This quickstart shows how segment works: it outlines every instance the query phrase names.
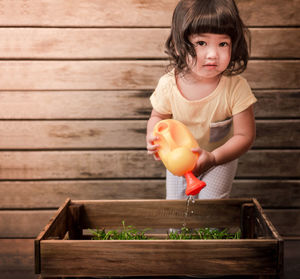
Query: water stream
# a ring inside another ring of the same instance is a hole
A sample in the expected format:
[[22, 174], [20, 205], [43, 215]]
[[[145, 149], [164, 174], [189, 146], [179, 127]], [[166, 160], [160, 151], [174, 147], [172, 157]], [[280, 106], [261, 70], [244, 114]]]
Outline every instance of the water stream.
[[186, 201], [186, 210], [184, 216], [183, 228], [184, 227], [186, 227], [187, 218], [188, 216], [193, 214], [194, 213], [193, 210], [190, 210], [190, 203], [194, 204], [195, 203], [195, 199], [194, 196], [190, 195], [190, 197], [189, 195]]

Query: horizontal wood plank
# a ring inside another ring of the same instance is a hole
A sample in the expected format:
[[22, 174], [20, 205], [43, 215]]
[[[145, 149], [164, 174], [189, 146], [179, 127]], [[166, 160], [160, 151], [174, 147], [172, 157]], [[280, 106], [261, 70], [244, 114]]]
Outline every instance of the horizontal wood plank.
[[295, 279], [297, 279], [299, 275], [300, 271], [300, 241], [299, 239], [297, 240], [285, 240], [284, 243], [284, 278]]
[[266, 209], [265, 211], [267, 215], [271, 221], [278, 231], [280, 235], [285, 236], [289, 236], [291, 237], [300, 235], [300, 209], [281, 209], [283, 210], [275, 209]]
[[[299, 177], [300, 171], [300, 162], [299, 160], [300, 150], [252, 150], [245, 154], [240, 157], [239, 162], [237, 173], [237, 177], [259, 177], [257, 178], [270, 177], [274, 178], [287, 177], [285, 178]], [[290, 163], [293, 162], [293, 164]]]
[[300, 116], [299, 106], [300, 90], [282, 90], [284, 91], [276, 90], [255, 90], [254, 93], [258, 100], [254, 107], [255, 111], [255, 116], [259, 118], [299, 118]]
[[[53, 217], [57, 210], [0, 210], [0, 238], [35, 238], [42, 230], [49, 221], [51, 217]], [[286, 237], [299, 237], [300, 223], [300, 209], [264, 209], [264, 211], [281, 236]], [[115, 217], [115, 222], [121, 225], [122, 220], [126, 217], [122, 215]], [[128, 225], [135, 225], [133, 220], [131, 218]], [[184, 209], [182, 215], [182, 223], [184, 220]], [[176, 211], [175, 210], [173, 214], [182, 214]], [[164, 214], [168, 215], [168, 210]], [[177, 215], [177, 220], [180, 219]], [[191, 224], [197, 221], [195, 220]], [[182, 224], [178, 224], [179, 227]], [[145, 225], [146, 227], [150, 225]], [[146, 220], [147, 216], [145, 216]]]
[[0, 182], [0, 208], [53, 208], [58, 207], [69, 197], [74, 200], [111, 200], [115, 199], [119, 200], [124, 199], [165, 199], [165, 182], [162, 178], [161, 180], [93, 180], [83, 181], [79, 180], [67, 181], [31, 181], [27, 182], [23, 181], [9, 182]]
[[168, 57], [164, 53], [164, 44], [170, 31], [169, 28], [78, 28], [5, 28], [0, 30], [0, 36], [7, 39], [0, 42], [0, 57], [8, 59], [118, 59], [155, 58], [159, 59]]
[[90, 149], [94, 148], [101, 149], [110, 148], [108, 149], [121, 148], [145, 148], [146, 121], [4, 121], [0, 123], [0, 134], [2, 134], [2, 139], [0, 139], [0, 149], [19, 149], [36, 148], [47, 149], [51, 148], [58, 149], [64, 149], [68, 148], [75, 149]]
[[[7, 279], [35, 279], [37, 275], [34, 275], [34, 262], [33, 258], [34, 252], [33, 250], [34, 246], [33, 244], [34, 240], [32, 239], [0, 239], [0, 272], [3, 277]], [[284, 245], [284, 278], [296, 279], [300, 272], [300, 264], [299, 266], [300, 258], [300, 240], [285, 240]], [[170, 279], [167, 276], [166, 279]]]
[[[300, 30], [299, 28], [250, 28], [251, 36], [251, 57], [254, 58], [299, 58]], [[284, 46], [287, 42], [288, 46]]]
[[300, 9], [298, 0], [292, 0], [287, 3], [290, 5], [286, 5], [287, 2], [283, 0], [274, 0], [276, 1], [269, 0], [263, 1], [255, 0], [250, 2], [241, 0], [236, 0], [237, 5], [240, 11], [241, 18], [243, 19], [246, 25], [257, 26], [270, 26], [293, 25], [299, 25], [299, 19], [297, 15]]
[[[132, 120], [124, 121], [93, 121], [89, 120], [87, 121], [0, 121], [0, 149], [81, 149], [107, 149], [145, 148], [146, 121], [136, 121]], [[253, 147], [266, 148], [299, 148], [300, 144], [299, 140], [300, 136], [300, 120], [257, 120], [257, 136]]]
[[36, 279], [36, 275], [34, 273], [34, 239], [0, 239], [0, 273], [2, 278], [9, 279]]
[[114, 26], [169, 26], [173, 10], [177, 2], [173, 0], [166, 0], [162, 1], [158, 0], [150, 1], [120, 0], [113, 1], [97, 0], [92, 0], [84, 3], [79, 0], [73, 0], [63, 3], [58, 0], [46, 0], [42, 2], [35, 0], [28, 2], [14, 2], [13, 4], [8, 0], [2, 2], [2, 15], [0, 23], [1, 26], [64, 26], [82, 27], [87, 26], [91, 27]]
[[[151, 110], [151, 105], [149, 100], [152, 90], [140, 91], [70, 91], [66, 92], [62, 91], [17, 91], [13, 92], [7, 91], [0, 91], [0, 119], [84, 119], [146, 119], [150, 116]], [[253, 90], [258, 100], [255, 106], [255, 115], [259, 118], [300, 118], [300, 112], [298, 108], [300, 90]]]
[[[121, 0], [112, 1], [96, 0], [85, 2], [78, 0], [71, 0], [66, 3], [56, 0], [45, 0], [41, 2], [37, 0], [27, 1], [16, 1], [4, 0], [1, 4], [1, 13], [0, 26], [7, 26], [83, 26], [87, 27], [104, 26], [169, 26], [171, 22], [172, 13], [177, 1], [171, 0], [153, 0], [149, 1]], [[299, 25], [299, 4], [298, 0], [289, 0], [288, 6], [284, 0], [269, 0], [261, 2], [260, 0], [248, 1], [237, 0], [237, 4], [240, 10], [241, 16], [247, 25], [262, 26], [283, 25]]]
[[189, 209], [194, 212], [185, 219], [186, 205], [186, 201], [182, 200], [152, 200], [126, 200], [78, 201], [72, 201], [76, 205], [83, 205], [84, 209], [81, 218], [81, 226], [83, 229], [92, 228], [121, 228], [123, 219], [127, 223], [139, 228], [145, 228], [151, 226], [152, 229], [167, 229], [173, 226], [176, 228], [182, 226], [183, 222], [186, 222], [187, 227], [195, 228], [199, 227], [212, 227], [219, 226], [229, 228], [239, 226], [240, 222], [240, 210], [241, 206], [244, 202], [251, 201], [250, 199], [224, 200], [209, 200], [205, 201], [195, 200], [195, 203], [189, 205]]
[[38, 236], [38, 235], [43, 229], [49, 221], [51, 217], [53, 217], [56, 211], [54, 210], [15, 210], [11, 211], [7, 210], [0, 210], [0, 238], [6, 238], [4, 237], [15, 238], [33, 238]]
[[[0, 179], [5, 180], [13, 180], [24, 179], [28, 180], [39, 179], [85, 179], [108, 178], [161, 178], [165, 176], [165, 169], [161, 162], [155, 161], [151, 156], [147, 155], [146, 150], [118, 151], [108, 151], [18, 151], [10, 152], [4, 151], [0, 153], [2, 159], [0, 163]], [[269, 177], [278, 178], [295, 178], [299, 177], [300, 169], [300, 162], [299, 160], [300, 150], [253, 150], [240, 157], [237, 177], [254, 177], [265, 178]]]
[[[161, 241], [157, 240], [137, 241], [96, 241], [91, 240], [87, 241], [60, 241], [56, 240], [50, 241], [45, 241], [41, 243], [42, 266], [42, 275], [47, 276], [55, 276], [56, 274], [68, 276], [141, 276], [145, 275], [149, 276], [208, 275], [223, 275], [276, 274], [278, 256], [276, 240], [267, 239], [254, 241], [248, 240], [209, 240], [203, 241], [199, 240], [185, 241], [178, 240], [174, 241]], [[93, 258], [93, 264], [89, 264]]]
[[35, 92], [31, 91], [23, 92], [0, 92], [0, 118], [3, 119], [105, 119], [136, 118], [134, 119], [148, 118], [151, 112], [149, 97], [152, 91], [142, 91], [74, 91], [70, 92], [58, 91], [39, 91]]
[[[55, 181], [2, 181], [0, 184], [0, 208], [9, 209], [17, 208], [21, 209], [48, 208], [57, 208], [69, 197], [74, 200], [101, 200], [144, 199], [165, 199], [165, 179], [141, 179], [133, 180], [127, 179], [125, 180], [77, 180]], [[278, 179], [274, 180], [240, 179], [235, 179], [233, 185], [230, 197], [235, 198], [256, 198], [263, 207], [276, 208], [300, 207], [300, 180], [284, 180]]]
[[[168, 58], [164, 52], [164, 44], [170, 32], [169, 28], [86, 28], [82, 29], [66, 28], [2, 28], [0, 31], [0, 37], [6, 38], [0, 42], [0, 57], [7, 59], [125, 59], [142, 59], [157, 58], [155, 59]], [[251, 56], [257, 58], [299, 58], [299, 49], [300, 33], [298, 28], [251, 28], [250, 31], [252, 36], [251, 51]], [[151, 36], [151, 40], [147, 39]]]
[[[300, 65], [297, 61], [291, 60], [283, 61], [274, 61], [250, 61], [247, 69], [243, 75], [248, 81], [250, 85], [253, 89], [274, 89], [283, 88], [287, 89], [298, 88], [300, 87], [300, 78], [299, 80]], [[296, 71], [288, 74], [284, 72], [289, 70]]]
[[155, 87], [160, 76], [165, 73], [166, 61], [100, 61], [92, 60], [90, 61], [0, 61], [0, 74], [2, 77], [2, 84], [0, 89], [5, 90], [76, 90], [129, 89], [151, 89]]
[[[2, 79], [0, 90], [102, 90], [125, 89], [153, 89], [156, 85], [160, 76], [166, 72], [167, 61], [153, 61], [149, 60], [139, 61], [98, 61], [95, 60], [91, 61], [0, 61], [0, 74]], [[266, 89], [279, 88], [291, 89], [300, 87], [300, 80], [298, 74], [300, 71], [300, 64], [296, 61], [291, 60], [272, 61], [255, 61], [249, 61], [249, 66], [244, 75], [248, 80], [251, 87], [254, 88]]]
[[300, 120], [256, 120], [256, 139], [253, 147], [260, 148], [299, 148], [300, 146], [299, 138], [300, 138]]
[[[113, 1], [93, 0], [85, 2], [78, 0], [63, 1], [53, 0], [10, 1], [4, 0], [0, 3], [0, 29], [0, 36], [5, 39], [0, 42], [0, 73], [1, 77], [0, 94], [0, 121], [0, 152], [0, 262], [0, 275], [8, 279], [34, 279], [33, 239], [2, 239], [36, 237], [66, 198], [79, 199], [165, 199], [165, 169], [160, 163], [152, 160], [144, 150], [123, 150], [125, 149], [145, 149], [145, 121], [149, 116], [151, 109], [149, 98], [167, 64], [163, 43], [168, 34], [173, 9], [177, 2], [173, 0], [117, 0]], [[253, 150], [242, 157], [239, 164], [238, 177], [234, 182], [231, 197], [254, 197], [258, 199], [278, 231], [285, 237], [299, 237], [300, 218], [299, 112], [299, 43], [300, 9], [299, 0], [256, 0], [250, 1], [236, 0], [242, 17], [251, 30], [252, 38], [252, 59], [245, 74], [259, 101], [254, 107], [257, 120], [257, 138], [254, 147], [264, 150]], [[299, 275], [299, 246], [285, 245], [290, 266], [285, 259], [285, 271], [291, 279]], [[279, 150], [267, 150], [262, 148], [275, 148]]]
[[300, 208], [300, 180], [279, 179], [269, 180], [263, 179], [259, 180], [253, 179], [251, 180], [241, 179], [234, 180], [230, 197], [235, 198], [249, 197], [253, 197], [257, 199], [261, 205], [265, 208], [281, 208], [296, 207]]

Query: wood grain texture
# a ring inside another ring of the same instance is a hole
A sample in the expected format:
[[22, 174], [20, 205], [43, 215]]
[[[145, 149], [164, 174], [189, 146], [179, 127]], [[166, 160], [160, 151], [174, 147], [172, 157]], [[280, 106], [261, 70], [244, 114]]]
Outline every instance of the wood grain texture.
[[[0, 31], [0, 36], [5, 39], [0, 42], [0, 57], [7, 59], [111, 59], [166, 59], [167, 55], [164, 52], [164, 44], [170, 32], [170, 28], [86, 28], [82, 29], [70, 28], [2, 28]], [[297, 28], [250, 28], [252, 38], [251, 49], [251, 58], [299, 58], [299, 49], [300, 33]], [[147, 39], [151, 36], [151, 40]]]
[[[24, 211], [20, 210], [0, 210], [0, 238], [36, 238], [56, 212], [55, 210], [28, 210]], [[161, 212], [156, 211], [147, 216], [146, 215], [142, 218], [132, 218], [126, 217], [130, 210], [125, 212], [117, 211], [118, 215], [111, 213], [109, 215], [111, 219], [109, 228], [115, 228], [120, 227], [124, 218], [128, 225], [133, 225], [145, 228], [151, 226], [152, 229], [157, 228], [162, 228], [162, 224], [167, 227], [175, 225], [179, 227], [183, 225], [185, 208], [181, 210], [171, 209], [164, 208]], [[281, 236], [286, 237], [296, 237], [299, 235], [300, 223], [299, 217], [300, 213], [300, 209], [264, 209], [264, 211]], [[209, 220], [212, 213], [205, 212], [206, 215], [199, 214], [190, 219], [187, 220], [189, 226], [194, 227], [200, 224], [208, 223], [212, 226], [229, 225], [230, 222], [239, 222], [239, 217], [234, 221], [234, 219], [228, 219], [221, 217], [218, 221], [214, 220]], [[100, 228], [104, 227], [108, 228], [107, 224], [96, 221], [95, 216], [91, 215], [89, 220], [84, 223], [87, 227]], [[159, 224], [157, 225], [149, 223], [151, 221], [152, 223], [155, 218], [160, 218]], [[102, 213], [101, 212], [97, 212], [98, 215]], [[103, 220], [107, 220], [103, 216]]]
[[[140, 228], [144, 228], [150, 225], [152, 229], [157, 228], [168, 228], [171, 226], [181, 227], [185, 220], [186, 204], [182, 201], [175, 201], [153, 200], [121, 200], [120, 201], [110, 200], [73, 201], [72, 204], [84, 204], [83, 213], [81, 217], [81, 227], [85, 229], [90, 228], [121, 228], [123, 219], [129, 225], [133, 225]], [[25, 211], [19, 210], [10, 210], [0, 211], [0, 237], [36, 237], [40, 240], [50, 237], [57, 236], [62, 239], [67, 229], [66, 218], [66, 201], [57, 211], [51, 210], [29, 210]], [[234, 201], [209, 201], [200, 203], [191, 204], [191, 209], [195, 212], [186, 219], [188, 226], [194, 227], [200, 224], [207, 226], [238, 226], [240, 221], [240, 213], [239, 209], [243, 201], [238, 199]], [[218, 214], [221, 212], [227, 212], [227, 214]]]
[[[1, 90], [103, 90], [124, 89], [128, 90], [141, 89], [153, 89], [156, 85], [160, 76], [166, 72], [167, 61], [148, 60], [138, 61], [99, 61], [94, 60], [90, 61], [0, 61], [0, 74], [2, 78]], [[299, 77], [300, 65], [297, 61], [291, 60], [269, 61], [258, 61], [249, 61], [249, 66], [244, 75], [252, 88], [269, 89], [291, 89], [300, 87], [300, 81]]]
[[271, 221], [277, 229], [279, 233], [280, 234], [284, 236], [288, 235], [289, 236], [299, 236], [300, 224], [300, 210], [298, 209], [284, 209], [280, 210], [276, 209], [266, 209], [265, 211], [267, 215], [270, 219]]
[[137, 91], [70, 91], [66, 92], [62, 91], [30, 91], [26, 92], [22, 91], [14, 92], [0, 92], [0, 115], [1, 119], [113, 119], [128, 118], [135, 119], [148, 118], [151, 112], [150, 103], [149, 99], [151, 92], [150, 90], [146, 91], [143, 90]]
[[300, 114], [299, 108], [299, 103], [300, 93], [299, 88], [295, 90], [255, 90], [254, 93], [258, 100], [254, 107], [255, 111], [255, 116], [258, 118], [277, 118], [277, 119], [281, 118], [285, 119], [292, 118], [299, 118]]
[[27, 210], [23, 211], [23, 210], [4, 211], [0, 210], [0, 238], [32, 238], [37, 237], [40, 232], [41, 232], [48, 222], [53, 215], [54, 217], [55, 211], [53, 210]]
[[[87, 241], [44, 241], [41, 243], [42, 265], [42, 275], [47, 276], [56, 274], [90, 276], [105, 276], [109, 275], [114, 276], [139, 276], [146, 275], [150, 276], [169, 275], [227, 275], [237, 274], [241, 275], [250, 274], [275, 274], [277, 263], [276, 251], [277, 247], [275, 240], [260, 240], [256, 241], [246, 240], [242, 240], [228, 241], [224, 240], [214, 241], [208, 240], [204, 241], [198, 240], [190, 241], [165, 241], [161, 240], [131, 241], [126, 242], [122, 241]], [[88, 264], [92, 256], [94, 264]]]
[[127, 89], [152, 89], [157, 83], [158, 78], [165, 72], [166, 61], [119, 61], [115, 60], [111, 61], [100, 61], [92, 60], [90, 61], [0, 61], [0, 73], [3, 82], [1, 86], [2, 90], [66, 90], [72, 90]]
[[299, 18], [298, 16], [300, 7], [299, 4], [299, 0], [291, 0], [287, 1], [277, 0], [273, 1], [271, 0], [261, 1], [257, 0], [249, 2], [242, 0], [237, 0], [236, 2], [239, 9], [241, 17], [244, 21], [246, 25], [257, 26], [278, 26], [285, 25], [283, 26], [295, 25], [299, 25]]
[[[187, 272], [180, 265], [179, 269], [174, 270], [170, 268], [176, 261], [189, 265], [189, 274], [239, 274], [266, 274], [275, 275], [278, 271], [277, 267], [279, 262], [278, 246], [279, 236], [264, 234], [265, 239], [237, 240], [178, 241], [162, 240], [130, 241], [104, 241], [44, 240], [40, 241], [41, 271], [42, 275], [86, 276], [143, 275], [183, 275]], [[83, 210], [79, 220], [81, 228], [93, 228], [97, 227], [114, 228], [121, 227], [120, 220], [124, 220], [139, 228], [144, 228], [149, 225], [153, 228], [168, 228], [172, 225], [180, 225], [180, 219], [184, 218], [184, 214], [186, 207], [186, 202], [177, 200], [169, 201], [162, 200], [90, 201], [76, 201], [72, 200], [70, 206], [82, 206]], [[272, 230], [271, 225], [264, 218], [262, 210], [255, 200], [247, 199], [225, 199], [223, 200], [207, 200], [197, 201], [189, 206], [194, 213], [188, 216], [187, 221], [189, 227], [208, 226], [234, 227], [240, 224], [240, 211], [242, 204], [253, 202], [263, 225]], [[198, 256], [192, 255], [200, 250], [208, 261], [204, 265], [211, 264], [209, 270], [198, 266]], [[85, 254], [93, 255], [96, 251], [97, 255], [106, 255], [95, 258], [100, 262], [91, 265]], [[218, 255], [222, 255], [224, 266], [220, 267]], [[78, 266], [73, 260], [79, 258], [82, 265]], [[188, 251], [191, 258], [187, 258], [182, 251]], [[259, 269], [256, 265], [257, 261], [262, 263]], [[116, 274], [115, 267], [117, 262], [119, 266]], [[191, 246], [197, 246], [195, 250], [191, 250]], [[244, 264], [242, 268], [236, 268], [241, 266], [241, 260]], [[126, 261], [120, 261], [125, 255]], [[256, 260], [251, 265], [252, 258]], [[138, 265], [136, 259], [140, 259]], [[64, 254], [62, 259], [62, 249]]]
[[232, 191], [230, 197], [234, 198], [249, 197], [255, 197], [264, 208], [277, 208], [300, 207], [300, 186], [299, 181], [295, 180], [278, 179], [274, 180], [269, 180], [263, 179], [259, 180], [251, 179], [244, 179], [240, 180], [234, 180]]
[[250, 177], [257, 177], [261, 178], [266, 177], [270, 177], [279, 179], [284, 177], [287, 178], [298, 177], [300, 172], [299, 150], [295, 150], [253, 150], [244, 155], [240, 157], [238, 166], [237, 177], [242, 177], [244, 173], [244, 175]]
[[[28, 180], [37, 179], [84, 179], [107, 178], [161, 178], [165, 176], [165, 168], [161, 162], [157, 162], [143, 150], [129, 151], [105, 151], [29, 151], [0, 152], [2, 159], [0, 163], [0, 179], [7, 180], [14, 179], [12, 180], [24, 179]], [[271, 177], [279, 179], [282, 178], [295, 178], [299, 177], [300, 164], [299, 159], [299, 150], [253, 150], [241, 157], [238, 168], [237, 177], [242, 178], [242, 177], [263, 178]], [[294, 165], [289, 163], [294, 161]]]
[[[126, 91], [119, 91], [4, 91], [0, 92], [0, 119], [63, 119], [141, 119], [148, 119], [151, 112], [151, 105], [149, 100], [152, 90]], [[298, 104], [300, 96], [300, 92], [297, 88], [296, 90], [253, 90], [258, 100], [254, 107], [256, 117], [261, 118], [300, 118], [300, 113], [298, 109]]]
[[3, 136], [3, 140], [0, 139], [0, 149], [10, 149], [21, 148], [25, 149], [30, 148], [53, 149], [90, 149], [97, 148], [95, 149], [141, 148], [145, 148], [146, 122], [144, 121], [56, 121], [18, 121], [0, 122], [0, 132]]
[[34, 273], [34, 239], [0, 239], [0, 273], [2, 278], [9, 279], [36, 279], [36, 275]]
[[[128, 149], [145, 148], [146, 121], [91, 121], [0, 121], [0, 149], [59, 149]], [[300, 148], [300, 143], [297, 139], [300, 137], [300, 120], [259, 120], [256, 122], [257, 130], [257, 136], [253, 147], [266, 148]]]
[[[4, 209], [10, 209], [17, 208], [22, 209], [57, 208], [64, 202], [67, 197], [77, 200], [112, 200], [135, 199], [165, 199], [165, 179], [138, 179], [134, 180], [126, 179], [121, 180], [85, 180], [35, 181], [2, 181], [0, 184], [0, 207]], [[252, 197], [257, 199], [264, 208], [277, 208], [300, 207], [300, 181], [296, 180], [276, 179], [277, 180], [255, 179], [236, 179], [233, 184], [231, 195], [232, 198], [239, 198]]]
[[75, 28], [6, 28], [0, 30], [0, 35], [7, 39], [0, 42], [0, 56], [9, 59], [100, 59], [145, 59], [154, 58], [159, 59], [168, 57], [164, 53], [164, 44], [170, 31], [169, 28]]
[[[35, 210], [0, 210], [0, 238], [33, 238], [37, 237], [50, 220], [55, 214], [57, 210]], [[160, 216], [161, 220], [156, 222], [159, 223], [158, 227], [163, 224], [167, 227], [173, 225], [182, 226], [184, 219], [185, 207], [181, 210], [171, 209], [165, 208], [160, 211], [158, 210], [143, 218], [132, 218], [126, 217], [130, 210], [129, 208], [126, 212], [117, 211], [118, 215], [112, 213], [109, 215], [111, 219], [110, 228], [120, 227], [124, 218], [128, 225], [133, 225], [145, 228], [151, 226], [145, 222], [151, 222]], [[300, 209], [264, 209], [265, 213], [281, 236], [286, 237], [296, 237], [299, 235], [300, 223]], [[228, 226], [230, 222], [239, 222], [239, 219], [227, 219], [220, 214], [219, 224], [214, 220], [209, 220], [211, 215], [202, 216], [202, 214], [197, 214], [199, 215], [188, 220], [188, 225], [193, 227], [202, 222], [210, 223], [213, 226], [220, 226], [221, 223]], [[85, 226], [95, 226], [94, 228], [108, 227], [108, 224], [100, 223], [95, 221], [95, 216], [92, 215], [89, 220], [85, 222]], [[151, 228], [157, 228], [157, 225], [153, 224]], [[96, 212], [97, 216], [102, 212]], [[199, 219], [201, 215], [201, 220]]]
[[[300, 37], [300, 33], [299, 28], [250, 28], [251, 36], [251, 58], [262, 58], [299, 58], [300, 54], [299, 51]], [[288, 46], [284, 46], [287, 42]]]
[[295, 279], [297, 279], [298, 276], [300, 271], [300, 240], [286, 240], [284, 244], [284, 278]]
[[[34, 252], [33, 250], [34, 244], [33, 246], [34, 239], [1, 239], [0, 242], [1, 249], [0, 250], [0, 272], [3, 277], [7, 279], [36, 279], [36, 275], [34, 273], [34, 263], [33, 256]], [[284, 247], [284, 278], [293, 279], [298, 279], [298, 275], [300, 271], [300, 240], [285, 240]], [[16, 247], [16, 249], [11, 249], [12, 247]], [[172, 279], [167, 277], [166, 277], [166, 279]]]
[[[8, 0], [3, 0], [1, 4], [1, 15], [0, 26], [7, 26], [71, 26], [75, 27], [126, 26], [170, 26], [173, 9], [176, 5], [178, 1], [170, 0], [165, 0], [161, 1], [157, 0], [152, 1], [134, 0], [118, 0], [114, 1], [94, 0], [84, 3], [79, 0], [71, 0], [65, 3], [58, 0], [53, 1], [49, 0], [17, 1], [12, 2]], [[237, 4], [239, 8], [241, 16], [247, 25], [258, 26], [280, 26], [299, 25], [299, 0], [288, 0], [287, 4], [282, 0], [268, 0], [262, 2], [258, 0], [247, 2], [249, 1], [238, 0]]]
[[67, 197], [77, 200], [106, 200], [137, 199], [154, 199], [156, 198], [165, 199], [165, 180], [131, 180], [128, 179], [124, 180], [93, 180], [83, 181], [79, 180], [69, 181], [32, 181], [26, 182], [22, 181], [10, 182], [0, 182], [0, 208], [32, 208], [57, 208], [64, 202]]
[[300, 138], [300, 121], [296, 120], [256, 120], [256, 139], [253, 147], [260, 148], [300, 148], [300, 143], [298, 139]]
[[180, 228], [185, 221], [188, 228], [204, 227], [213, 227], [217, 226], [230, 228], [239, 226], [240, 222], [240, 209], [242, 204], [247, 201], [251, 202], [251, 199], [221, 200], [213, 200], [201, 201], [197, 200], [189, 205], [190, 211], [187, 218], [185, 217], [186, 207], [186, 202], [183, 200], [177, 200], [169, 201], [153, 199], [155, 200], [147, 200], [122, 200], [117, 201], [113, 200], [101, 201], [92, 200], [90, 201], [72, 201], [72, 204], [76, 204], [83, 205], [84, 209], [81, 218], [81, 226], [83, 229], [92, 228], [121, 228], [123, 219], [128, 224], [132, 225], [138, 228], [145, 228], [151, 226], [152, 229], [158, 228], [163, 229], [167, 229], [173, 226]]
[[[20, 238], [36, 237], [66, 198], [79, 199], [146, 199], [165, 198], [164, 167], [147, 156], [144, 150], [145, 121], [150, 115], [151, 107], [149, 98], [167, 64], [163, 44], [168, 33], [173, 9], [178, 0], [118, 0], [114, 1], [94, 0], [89, 1], [27, 0], [14, 1], [2, 0], [0, 4], [0, 57], [0, 136], [0, 277], [8, 279], [35, 279], [33, 263], [33, 240]], [[300, 112], [299, 107], [300, 85], [299, 52], [300, 0], [237, 0], [241, 15], [252, 34], [252, 59], [245, 75], [259, 100], [254, 109], [257, 119], [257, 137], [254, 150], [241, 158], [237, 178], [233, 185], [231, 197], [253, 197], [257, 198], [280, 233], [287, 237], [299, 237], [300, 226], [299, 213], [300, 204], [299, 127]], [[299, 246], [285, 244], [285, 271], [289, 279], [299, 278]]]
[[99, 26], [166, 26], [170, 25], [172, 13], [177, 1], [172, 0], [167, 0], [161, 1], [157, 0], [151, 1], [119, 0], [115, 1], [95, 0], [84, 3], [78, 0], [73, 0], [63, 3], [57, 0], [53, 1], [46, 0], [42, 1], [35, 0], [28, 2], [15, 2], [12, 7], [10, 1], [4, 1], [2, 5], [2, 18], [0, 25], [5, 26], [73, 26], [79, 27], [88, 26], [92, 27]]

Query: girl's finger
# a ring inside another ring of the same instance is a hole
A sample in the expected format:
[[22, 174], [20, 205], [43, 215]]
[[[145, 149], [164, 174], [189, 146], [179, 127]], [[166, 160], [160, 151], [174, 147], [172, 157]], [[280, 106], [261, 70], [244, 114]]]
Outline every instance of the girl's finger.
[[200, 148], [192, 148], [191, 150], [192, 152], [200, 154], [202, 151], [202, 149]]
[[147, 150], [150, 151], [155, 151], [156, 152], [159, 147], [160, 146], [156, 144], [154, 145], [148, 144], [147, 146]]
[[157, 136], [151, 135], [148, 137], [148, 141], [151, 142], [153, 142], [159, 139], [159, 137]]

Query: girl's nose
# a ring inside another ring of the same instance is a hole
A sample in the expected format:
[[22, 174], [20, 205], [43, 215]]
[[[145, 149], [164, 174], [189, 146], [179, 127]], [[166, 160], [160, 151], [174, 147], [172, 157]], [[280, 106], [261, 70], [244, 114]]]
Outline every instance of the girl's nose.
[[215, 47], [211, 46], [212, 47], [208, 47], [207, 50], [207, 55], [206, 53], [207, 58], [212, 59], [217, 57], [217, 49]]

